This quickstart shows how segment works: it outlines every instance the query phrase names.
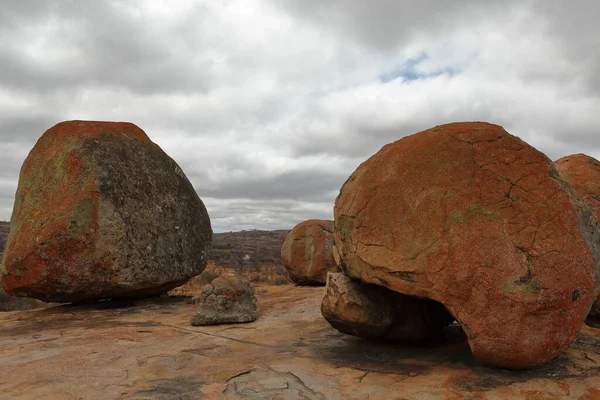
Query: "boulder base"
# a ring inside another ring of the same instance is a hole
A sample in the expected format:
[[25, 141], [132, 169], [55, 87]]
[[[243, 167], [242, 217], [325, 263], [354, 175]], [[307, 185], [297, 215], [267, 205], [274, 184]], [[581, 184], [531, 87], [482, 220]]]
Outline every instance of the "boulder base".
[[160, 294], [183, 283], [203, 271], [212, 234], [209, 218], [205, 207], [179, 166], [136, 126], [129, 123], [70, 121], [61, 123], [46, 131], [36, 144], [22, 166], [2, 270], [2, 283], [8, 294], [35, 298], [45, 301], [65, 302], [124, 297], [138, 297]]

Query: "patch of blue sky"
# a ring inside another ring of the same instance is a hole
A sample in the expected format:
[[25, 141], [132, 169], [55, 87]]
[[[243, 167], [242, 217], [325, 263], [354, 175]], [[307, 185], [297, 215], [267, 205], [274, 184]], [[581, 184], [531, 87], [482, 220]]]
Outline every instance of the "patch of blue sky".
[[448, 66], [425, 73], [418, 71], [418, 65], [429, 57], [423, 53], [418, 57], [409, 59], [400, 65], [393, 68], [385, 72], [379, 76], [379, 79], [383, 84], [397, 79], [401, 79], [404, 81], [411, 81], [430, 78], [446, 74], [451, 76], [456, 75], [459, 71], [459, 69]]

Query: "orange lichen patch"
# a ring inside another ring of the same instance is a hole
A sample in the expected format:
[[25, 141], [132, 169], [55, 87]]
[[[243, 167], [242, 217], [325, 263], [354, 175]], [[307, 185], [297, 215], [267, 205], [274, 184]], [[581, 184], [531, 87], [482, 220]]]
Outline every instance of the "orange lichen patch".
[[539, 390], [522, 390], [521, 393], [523, 399], [526, 400], [559, 400], [562, 398], [558, 395], [553, 393], [548, 394], [543, 392]]
[[569, 383], [564, 381], [557, 381], [557, 385], [558, 385], [560, 389], [564, 391], [566, 395], [569, 395], [570, 393], [571, 388]]
[[580, 400], [600, 400], [600, 389], [596, 388], [591, 388], [587, 390], [587, 391], [581, 398], [580, 396]]
[[3, 281], [9, 293], [20, 294], [25, 287], [29, 290], [42, 293], [48, 291], [48, 285], [58, 280], [68, 287], [78, 279], [72, 274], [64, 274], [68, 264], [80, 265], [93, 263], [95, 250], [94, 244], [98, 230], [98, 190], [96, 178], [89, 166], [78, 151], [76, 140], [67, 140], [67, 145], [60, 146], [60, 152], [50, 146], [41, 146], [34, 149], [22, 167], [20, 184], [16, 196], [15, 208], [11, 221], [12, 225], [5, 256], [5, 268], [8, 272]]
[[99, 137], [101, 133], [106, 133], [125, 136], [145, 142], [149, 142], [150, 140], [143, 130], [142, 130], [134, 124], [127, 122], [86, 121], [74, 120], [62, 122], [49, 129], [43, 136], [44, 140], [52, 141], [55, 138], [61, 138], [67, 136], [79, 139], [84, 137], [93, 138]]
[[484, 363], [513, 368], [521, 368], [546, 362], [564, 350], [575, 338], [595, 294], [597, 282], [596, 267], [600, 242], [596, 221], [589, 219], [590, 210], [567, 184], [559, 178], [553, 164], [546, 156], [497, 125], [474, 122], [442, 125], [404, 138], [386, 146], [358, 167], [343, 186], [335, 204], [335, 239], [346, 273], [365, 282], [384, 286], [401, 293], [433, 299], [446, 305], [464, 328], [475, 357]]

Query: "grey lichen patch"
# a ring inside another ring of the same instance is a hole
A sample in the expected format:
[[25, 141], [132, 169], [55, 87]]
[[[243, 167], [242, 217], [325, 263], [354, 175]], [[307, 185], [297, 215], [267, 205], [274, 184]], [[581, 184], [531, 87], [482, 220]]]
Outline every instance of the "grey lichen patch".
[[68, 228], [72, 235], [76, 237], [89, 233], [92, 225], [92, 220], [91, 220], [94, 216], [92, 214], [94, 206], [94, 200], [91, 198], [86, 198], [78, 203], [73, 214]]
[[338, 217], [337, 221], [338, 229], [340, 233], [343, 240], [351, 240], [354, 233], [355, 228], [354, 223], [355, 217], [343, 214]]
[[468, 209], [460, 211], [456, 211], [449, 214], [448, 216], [453, 222], [458, 223], [462, 222], [462, 221], [471, 216], [479, 217], [492, 218], [496, 215], [494, 211], [487, 210], [479, 206], [471, 205]]
[[85, 138], [82, 147], [82, 155], [94, 169], [99, 193], [102, 201], [111, 205], [100, 208], [99, 224], [100, 238], [104, 249], [113, 255], [113, 264], [118, 267], [118, 282], [134, 282], [141, 286], [159, 286], [168, 282], [185, 280], [202, 272], [207, 262], [206, 257], [213, 236], [207, 211], [192, 185], [175, 162], [155, 144], [111, 134], [102, 134], [97, 138]]

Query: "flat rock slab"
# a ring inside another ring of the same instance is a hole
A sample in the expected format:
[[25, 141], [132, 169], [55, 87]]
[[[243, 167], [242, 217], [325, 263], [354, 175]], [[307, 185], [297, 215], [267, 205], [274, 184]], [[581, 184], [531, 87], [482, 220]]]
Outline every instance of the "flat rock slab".
[[600, 329], [585, 327], [571, 347], [546, 366], [526, 371], [510, 371], [485, 367], [476, 364], [458, 327], [454, 325], [448, 328], [446, 340], [427, 347], [411, 347], [376, 343], [339, 333], [321, 317], [319, 308], [325, 288], [285, 285], [257, 295], [259, 318], [250, 324], [189, 327], [189, 316], [194, 307], [190, 299], [174, 298], [108, 302], [75, 306], [67, 305], [35, 310], [10, 312], [0, 315], [0, 391], [3, 399], [251, 399], [447, 399], [451, 400], [536, 399], [600, 399]]

